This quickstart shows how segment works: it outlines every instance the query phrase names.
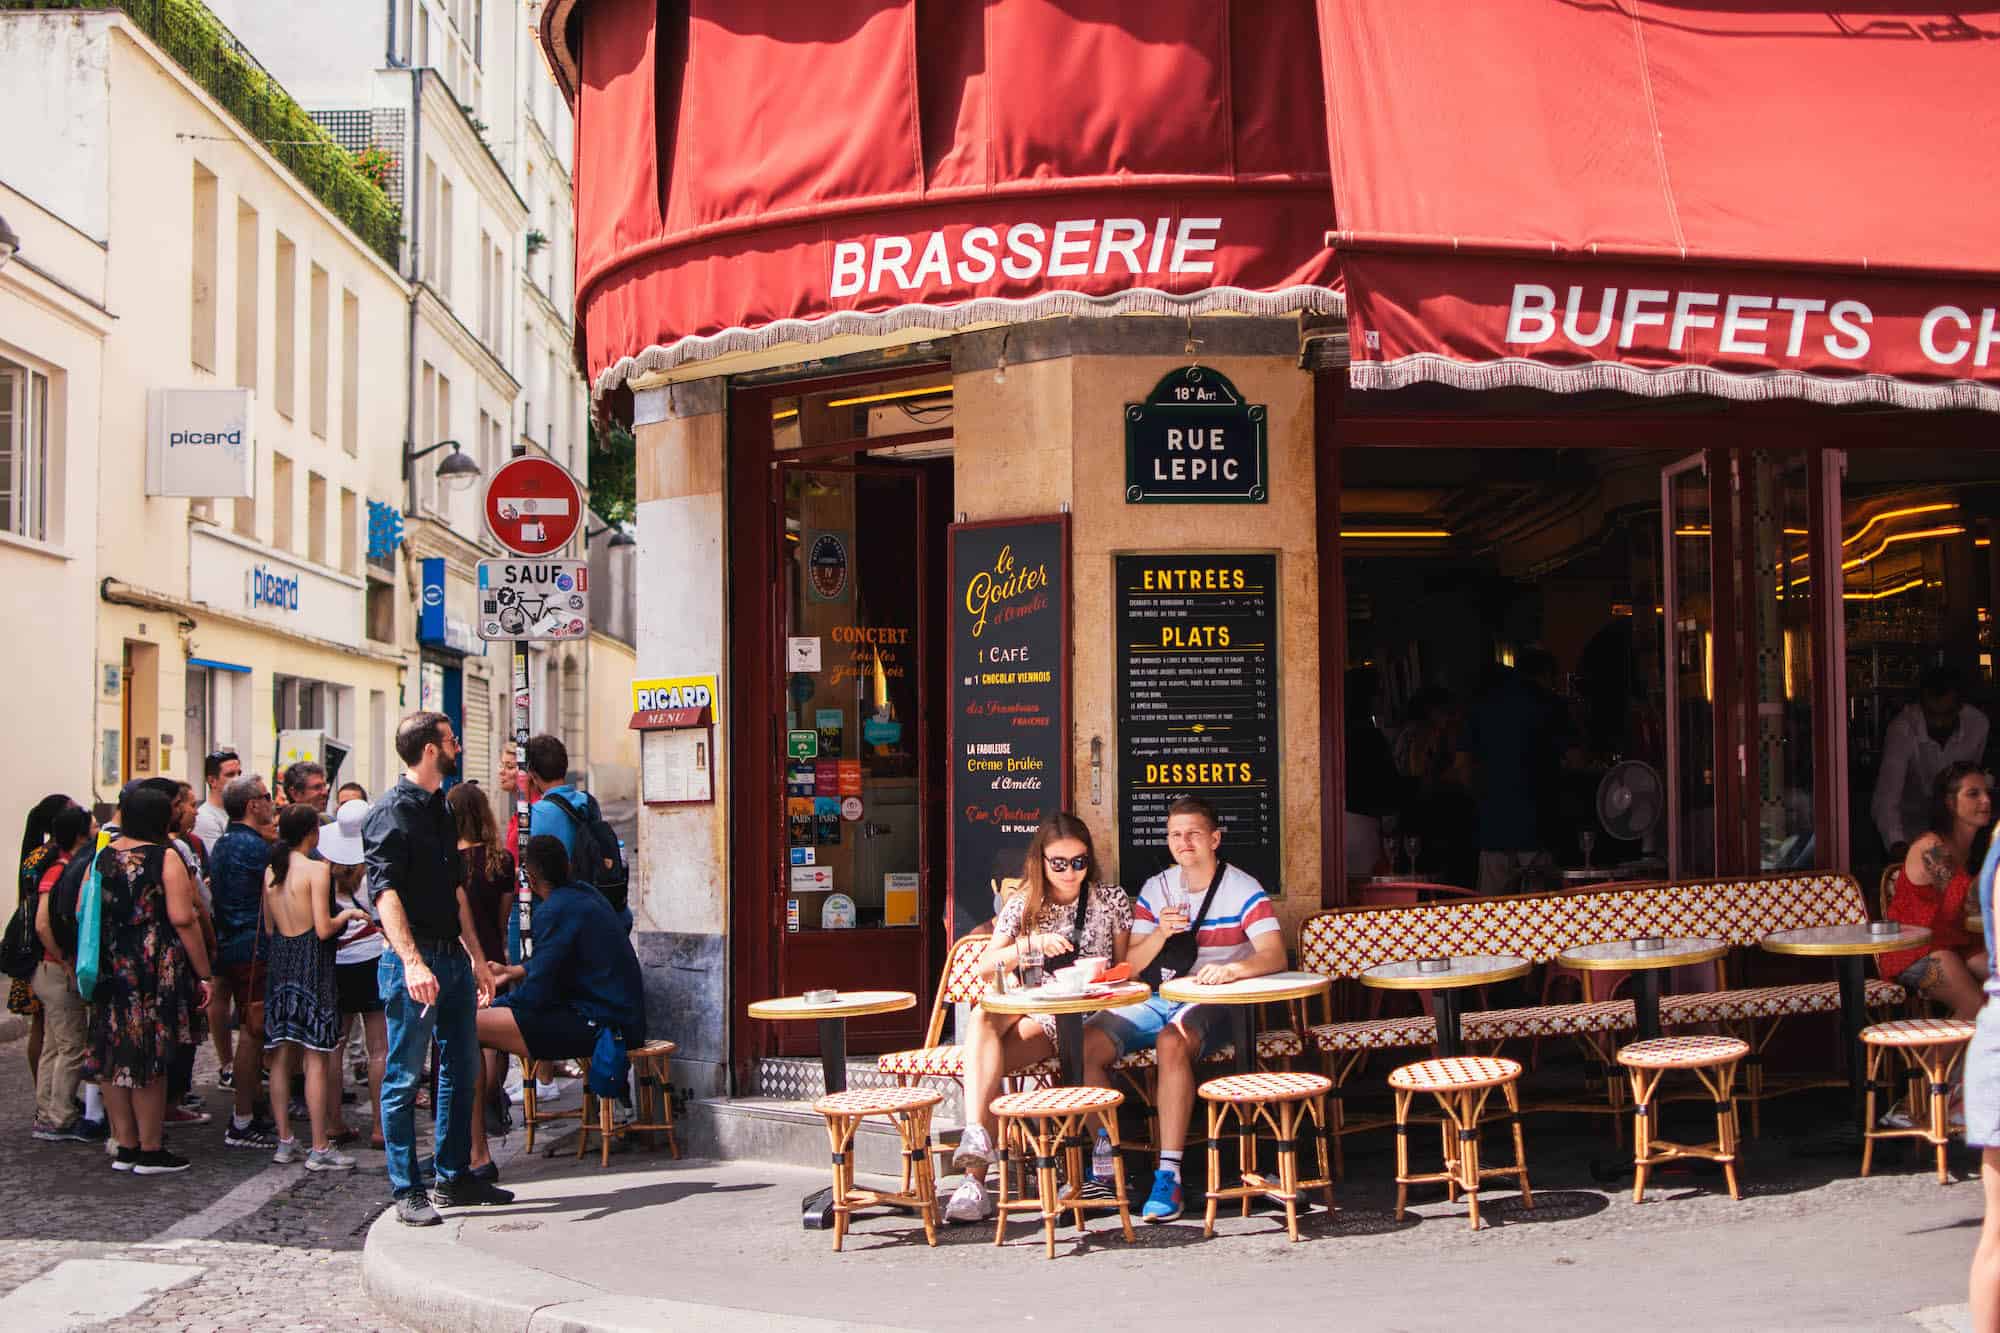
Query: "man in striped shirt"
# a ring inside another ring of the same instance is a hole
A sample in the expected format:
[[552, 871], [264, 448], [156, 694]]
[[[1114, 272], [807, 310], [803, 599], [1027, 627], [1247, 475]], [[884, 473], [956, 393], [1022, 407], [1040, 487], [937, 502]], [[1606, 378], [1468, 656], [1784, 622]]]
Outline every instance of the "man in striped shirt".
[[[1135, 904], [1127, 962], [1140, 975], [1199, 921], [1193, 956], [1181, 969], [1160, 968], [1163, 982], [1182, 970], [1204, 985], [1236, 981], [1283, 970], [1287, 959], [1280, 924], [1270, 900], [1254, 877], [1217, 857], [1223, 834], [1212, 805], [1190, 796], [1170, 805], [1166, 837], [1176, 865], [1146, 881]], [[1171, 1003], [1156, 995], [1143, 1002], [1099, 1014], [1087, 1027], [1084, 1057], [1087, 1082], [1110, 1087], [1109, 1067], [1121, 1056], [1151, 1047], [1156, 1050], [1160, 1159], [1153, 1186], [1141, 1215], [1148, 1222], [1168, 1222], [1182, 1214], [1181, 1158], [1196, 1091], [1195, 1065], [1227, 1043], [1230, 1025], [1224, 1008]]]

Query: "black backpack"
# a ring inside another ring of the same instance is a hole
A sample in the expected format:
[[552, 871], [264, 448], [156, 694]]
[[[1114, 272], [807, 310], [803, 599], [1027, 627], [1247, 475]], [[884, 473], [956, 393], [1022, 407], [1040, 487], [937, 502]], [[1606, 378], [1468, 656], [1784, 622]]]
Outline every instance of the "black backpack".
[[0, 942], [0, 973], [16, 980], [26, 981], [31, 979], [42, 957], [41, 945], [34, 924], [39, 897], [39, 880], [49, 863], [51, 852], [49, 844], [45, 843], [24, 857], [19, 876], [20, 893], [16, 911], [9, 920]]
[[78, 947], [78, 913], [81, 888], [101, 850], [92, 845], [73, 857], [49, 895], [51, 933], [63, 954], [70, 959], [76, 959]]
[[544, 800], [559, 809], [577, 828], [576, 850], [572, 862], [572, 874], [576, 879], [595, 886], [616, 913], [627, 911], [629, 888], [629, 873], [620, 842], [615, 832], [605, 820], [594, 797], [585, 793], [583, 810], [579, 811], [563, 799], [547, 795]]

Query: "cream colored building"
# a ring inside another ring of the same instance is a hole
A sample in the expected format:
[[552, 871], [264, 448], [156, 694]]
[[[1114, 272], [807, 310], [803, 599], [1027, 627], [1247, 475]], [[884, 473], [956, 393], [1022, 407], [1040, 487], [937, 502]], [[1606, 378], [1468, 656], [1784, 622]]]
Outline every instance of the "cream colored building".
[[205, 749], [230, 745], [266, 774], [279, 767], [279, 730], [316, 729], [352, 748], [337, 776], [377, 788], [390, 777], [389, 731], [409, 692], [398, 644], [408, 627], [409, 582], [396, 562], [367, 559], [370, 504], [399, 510], [408, 283], [127, 16], [114, 12], [0, 13], [0, 119], [9, 125], [8, 214], [25, 198], [23, 262], [0, 274], [0, 294], [40, 300], [39, 325], [6, 320], [4, 340], [46, 371], [56, 394], [49, 470], [62, 518], [34, 551], [8, 542], [7, 559], [32, 554], [41, 579], [34, 600], [65, 622], [18, 664], [15, 680], [46, 681], [46, 741], [50, 775], [109, 800], [122, 780], [157, 774], [198, 778]]

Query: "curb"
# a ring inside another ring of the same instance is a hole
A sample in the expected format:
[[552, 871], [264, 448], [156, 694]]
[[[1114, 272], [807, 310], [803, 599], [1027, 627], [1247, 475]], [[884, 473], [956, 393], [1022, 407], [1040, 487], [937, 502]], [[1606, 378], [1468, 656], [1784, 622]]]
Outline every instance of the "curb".
[[880, 1333], [881, 1323], [862, 1324], [616, 1293], [571, 1278], [495, 1258], [460, 1240], [467, 1217], [452, 1214], [440, 1228], [403, 1227], [390, 1209], [369, 1228], [363, 1255], [364, 1286], [370, 1298], [382, 1312], [423, 1333], [653, 1333], [665, 1327], [684, 1333], [765, 1333], [774, 1328], [796, 1329], [806, 1333]]

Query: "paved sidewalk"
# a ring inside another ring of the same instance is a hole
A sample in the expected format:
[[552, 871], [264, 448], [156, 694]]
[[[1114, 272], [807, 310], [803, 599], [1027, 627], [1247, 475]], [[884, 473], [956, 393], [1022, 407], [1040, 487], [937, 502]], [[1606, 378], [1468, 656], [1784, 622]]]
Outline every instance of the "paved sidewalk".
[[561, 1155], [510, 1172], [515, 1205], [457, 1215], [444, 1227], [416, 1233], [385, 1217], [371, 1229], [364, 1257], [370, 1293], [388, 1315], [419, 1330], [752, 1329], [975, 1328], [1076, 1315], [1094, 1329], [1156, 1329], [1167, 1309], [1175, 1322], [1234, 1326], [1253, 1307], [1264, 1324], [1393, 1328], [1520, 1327], [1585, 1317], [1650, 1328], [1963, 1329], [1966, 1270], [1982, 1212], [1976, 1179], [1941, 1187], [1893, 1154], [1874, 1179], [1853, 1178], [1853, 1161], [1795, 1156], [1774, 1137], [1751, 1146], [1744, 1168], [1745, 1200], [1729, 1201], [1717, 1174], [1670, 1175], [1642, 1207], [1592, 1179], [1589, 1158], [1607, 1144], [1568, 1121], [1531, 1120], [1528, 1133], [1537, 1207], [1524, 1211], [1512, 1189], [1493, 1189], [1484, 1206], [1495, 1226], [1475, 1236], [1438, 1190], [1420, 1191], [1411, 1219], [1397, 1225], [1385, 1136], [1349, 1156], [1349, 1181], [1334, 1219], [1316, 1212], [1291, 1246], [1275, 1216], [1225, 1217], [1214, 1241], [1201, 1240], [1198, 1209], [1175, 1225], [1139, 1228], [1134, 1246], [1117, 1239], [1115, 1219], [1094, 1218], [1085, 1244], [1064, 1226], [1055, 1263], [1043, 1260], [1038, 1225], [1015, 1223], [1006, 1249], [993, 1248], [991, 1226], [947, 1228], [934, 1251], [907, 1215], [862, 1219], [838, 1256], [827, 1233], [800, 1230], [797, 1205], [821, 1174], [753, 1163], [680, 1162], [640, 1151], [616, 1155], [609, 1170]]

